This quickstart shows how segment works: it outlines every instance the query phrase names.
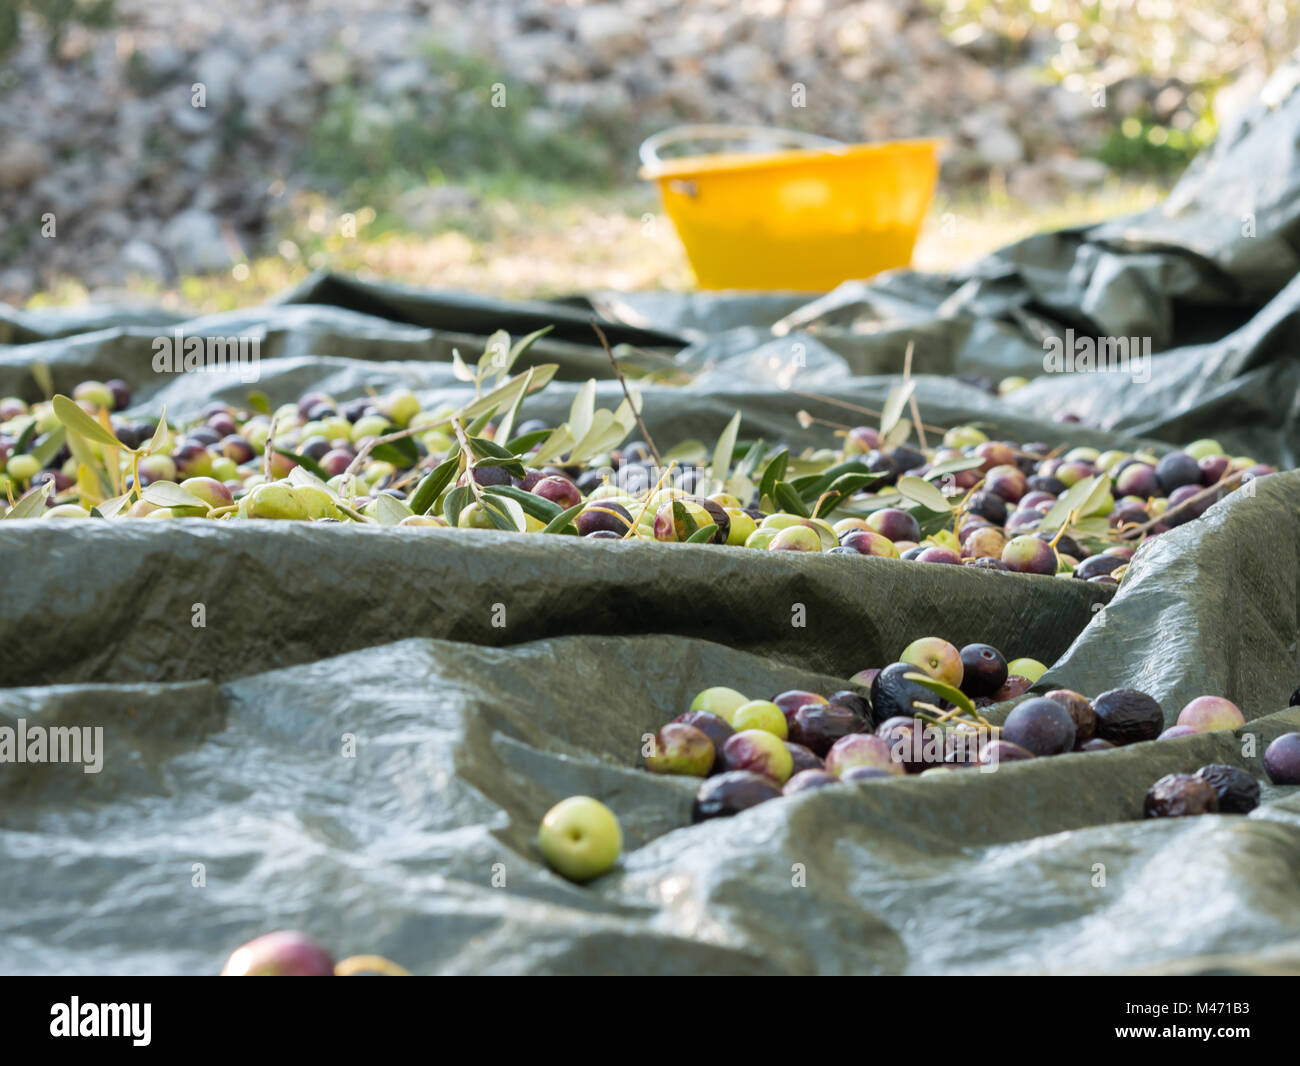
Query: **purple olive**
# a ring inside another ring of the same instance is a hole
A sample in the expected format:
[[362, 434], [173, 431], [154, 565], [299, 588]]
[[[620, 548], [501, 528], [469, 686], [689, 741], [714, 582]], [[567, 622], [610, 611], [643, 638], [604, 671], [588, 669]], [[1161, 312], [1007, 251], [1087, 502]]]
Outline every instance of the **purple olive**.
[[334, 960], [322, 947], [304, 933], [293, 931], [281, 931], [263, 935], [245, 944], [232, 953], [222, 970], [221, 976], [334, 976]]

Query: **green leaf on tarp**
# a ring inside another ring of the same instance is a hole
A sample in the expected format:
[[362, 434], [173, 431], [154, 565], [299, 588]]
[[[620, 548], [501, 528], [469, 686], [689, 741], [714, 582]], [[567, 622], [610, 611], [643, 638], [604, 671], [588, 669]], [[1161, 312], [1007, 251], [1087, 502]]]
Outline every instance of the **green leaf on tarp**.
[[31, 364], [31, 373], [44, 398], [48, 400], [54, 395], [55, 390], [52, 375], [49, 367], [46, 363], [38, 361]]
[[104, 501], [92, 508], [91, 513], [101, 518], [108, 519], [116, 516], [132, 497], [132, 493], [129, 492]]
[[413, 512], [404, 502], [388, 494], [381, 491], [373, 498], [372, 514], [381, 525], [390, 526], [396, 525], [406, 518], [411, 516]]
[[553, 331], [554, 326], [549, 324], [526, 335], [516, 342], [510, 350], [507, 366], [507, 370], [512, 369], [520, 357], [524, 354], [540, 339]]
[[627, 434], [627, 429], [615, 419], [613, 412], [601, 409], [595, 412], [587, 435], [576, 443], [570, 454], [570, 461], [576, 463], [588, 461], [597, 455], [605, 454], [619, 444]]
[[770, 459], [759, 482], [759, 497], [774, 500], [774, 493], [775, 485], [784, 478], [789, 459], [788, 449], [782, 449]]
[[474, 372], [465, 362], [461, 356], [458, 349], [453, 348], [451, 353], [452, 357], [452, 371], [453, 375], [457, 380], [468, 383], [476, 380], [476, 376]]
[[496, 436], [508, 442], [521, 405], [529, 390], [534, 373], [531, 369], [525, 373], [523, 386], [514, 402], [507, 410], [496, 429]]
[[273, 444], [273, 451], [297, 463], [322, 481], [327, 481], [329, 476], [317, 462], [307, 455], [284, 448]]
[[27, 423], [13, 446], [11, 453], [15, 455], [22, 454], [26, 454], [28, 449], [36, 433], [37, 425], [37, 419], [31, 418]]
[[908, 499], [932, 511], [943, 513], [951, 511], [951, 505], [937, 488], [929, 482], [919, 477], [911, 476], [903, 476], [898, 479], [897, 486], [898, 492]]
[[790, 484], [782, 481], [777, 483], [774, 488], [774, 501], [783, 511], [803, 517], [810, 517], [810, 511], [806, 503]]
[[882, 410], [880, 429], [881, 438], [888, 438], [890, 434], [899, 424], [900, 418], [908, 403], [915, 389], [915, 379], [908, 379], [891, 391]]
[[141, 451], [145, 454], [155, 454], [161, 450], [169, 434], [166, 418], [166, 408], [164, 404], [155, 426], [155, 430], [149, 442]]
[[504, 485], [492, 485], [483, 489], [486, 494], [505, 496], [518, 503], [525, 513], [547, 524], [561, 514], [562, 510], [559, 505], [548, 499], [514, 486]]
[[1110, 480], [1103, 475], [1081, 479], [1065, 491], [1039, 522], [1038, 528], [1044, 530], [1057, 530], [1064, 524], [1072, 510], [1078, 513], [1099, 485], [1104, 485]]
[[443, 514], [449, 525], [453, 527], [457, 526], [461, 512], [473, 499], [472, 491], [466, 484], [454, 488], [445, 496], [443, 508]]
[[900, 418], [897, 424], [886, 434], [882, 435], [880, 450], [887, 451], [905, 443], [912, 436], [912, 424], [909, 418]]
[[686, 543], [706, 543], [712, 540], [718, 529], [716, 524], [710, 523], [694, 531], [690, 536], [686, 538]]
[[527, 528], [524, 513], [518, 502], [507, 497], [485, 495], [480, 501], [483, 509], [496, 528], [509, 532], [525, 532]]
[[60, 424], [43, 437], [29, 453], [44, 469], [67, 442], [67, 428]]
[[752, 443], [737, 466], [735, 473], [748, 478], [753, 474], [766, 453], [766, 442], [760, 438]]
[[577, 531], [572, 521], [587, 505], [583, 502], [566, 509], [549, 522], [542, 532], [548, 534], [565, 534], [571, 529], [576, 535]]
[[720, 484], [725, 482], [729, 473], [741, 420], [741, 411], [736, 411], [717, 441], [708, 474], [710, 479]]
[[488, 339], [477, 365], [477, 377], [484, 378], [495, 373], [499, 377], [509, 372], [510, 335], [505, 330], [497, 330]]
[[966, 714], [972, 716], [976, 715], [976, 709], [971, 699], [957, 688], [946, 683], [933, 678], [919, 671], [904, 673], [904, 678], [922, 685], [960, 709]]
[[579, 389], [572, 402], [567, 423], [575, 441], [581, 441], [591, 429], [595, 414], [596, 379], [591, 378]]
[[271, 415], [271, 407], [270, 400], [266, 393], [260, 390], [252, 390], [247, 395], [247, 403], [250, 409], [258, 413], [265, 415]]
[[199, 507], [205, 510], [210, 509], [208, 503], [175, 483], [167, 481], [157, 481], [145, 486], [141, 494], [144, 500], [159, 507], [173, 508], [178, 507]]
[[68, 429], [73, 430], [85, 438], [110, 447], [121, 449], [126, 448], [117, 438], [86, 412], [72, 399], [61, 394], [54, 397], [52, 403], [55, 414]]
[[698, 524], [689, 510], [681, 500], [674, 499], [671, 504], [672, 513], [677, 535], [688, 541], [691, 535], [695, 533], [699, 528]]
[[553, 429], [539, 429], [516, 437], [508, 442], [507, 447], [514, 455], [522, 456], [547, 439], [552, 435]]
[[105, 497], [112, 496], [116, 490], [114, 484], [103, 462], [94, 453], [89, 444], [80, 433], [70, 430], [66, 430], [66, 442], [70, 453], [77, 463], [79, 478], [82, 469], [88, 471], [94, 478], [100, 494]]
[[410, 505], [413, 513], [417, 515], [425, 515], [437, 500], [439, 496], [456, 475], [459, 468], [459, 447], [453, 449], [446, 459], [426, 475], [418, 484], [415, 491], [410, 498]]
[[476, 417], [467, 425], [463, 427], [466, 437], [472, 437], [479, 436], [490, 422], [494, 412], [492, 411], [486, 411]]
[[44, 509], [46, 501], [53, 490], [53, 483], [47, 482], [30, 491], [14, 503], [13, 507], [2, 517], [6, 519], [22, 519], [38, 517]]
[[562, 455], [571, 448], [574, 443], [572, 435], [567, 425], [563, 425], [553, 430], [531, 460], [534, 466], [542, 466]]
[[932, 481], [950, 474], [962, 472], [982, 466], [985, 459], [978, 457], [960, 457], [962, 458], [951, 459], [933, 466], [923, 475], [926, 480]]
[[549, 363], [532, 366], [529, 371], [515, 376], [482, 397], [468, 404], [458, 412], [459, 419], [476, 418], [485, 415], [489, 418], [501, 408], [513, 405], [520, 394], [536, 392], [548, 384], [559, 368], [559, 364]]

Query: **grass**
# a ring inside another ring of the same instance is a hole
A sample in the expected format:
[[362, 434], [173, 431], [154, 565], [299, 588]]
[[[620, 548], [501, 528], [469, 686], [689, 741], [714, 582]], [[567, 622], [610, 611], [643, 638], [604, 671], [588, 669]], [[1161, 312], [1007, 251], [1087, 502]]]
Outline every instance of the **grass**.
[[[517, 178], [473, 180], [428, 217], [421, 216], [410, 196], [394, 198], [381, 208], [347, 203], [319, 194], [303, 195], [285, 204], [277, 220], [278, 239], [273, 250], [250, 259], [221, 274], [183, 277], [170, 287], [145, 279], [133, 279], [118, 296], [199, 313], [255, 306], [321, 268], [424, 287], [469, 289], [511, 297], [542, 298], [601, 288], [689, 290], [694, 285], [685, 255], [650, 186], [635, 185], [597, 191]], [[936, 197], [918, 240], [912, 265], [926, 271], [946, 271], [1036, 232], [1074, 226], [1144, 209], [1160, 201], [1165, 189], [1153, 183], [1119, 183], [1091, 193], [1075, 195], [1046, 206], [1023, 205], [998, 188]], [[62, 279], [28, 303], [32, 308], [86, 302], [89, 294], [74, 279]], [[354, 219], [355, 237], [343, 232], [346, 215]]]

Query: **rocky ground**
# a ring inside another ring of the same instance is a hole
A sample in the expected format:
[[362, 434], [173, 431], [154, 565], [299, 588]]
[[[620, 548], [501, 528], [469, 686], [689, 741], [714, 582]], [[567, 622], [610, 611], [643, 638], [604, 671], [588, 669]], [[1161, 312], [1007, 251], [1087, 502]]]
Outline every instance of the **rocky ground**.
[[[274, 240], [277, 210], [300, 189], [338, 187], [339, 173], [316, 174], [344, 161], [381, 172], [409, 133], [453, 126], [469, 136], [501, 86], [507, 108], [532, 101], [514, 131], [540, 145], [562, 144], [570, 129], [602, 143], [618, 174], [631, 175], [635, 145], [644, 133], [681, 121], [751, 122], [799, 127], [846, 140], [935, 135], [950, 139], [943, 172], [949, 187], [1004, 174], [1013, 195], [1048, 197], [1103, 182], [1108, 169], [1089, 155], [1119, 115], [1165, 92], [1164, 108], [1177, 107], [1165, 88], [1135, 78], [1112, 85], [1102, 108], [1087, 85], [1046, 84], [1033, 46], [1006, 62], [998, 43], [978, 37], [955, 44], [944, 36], [925, 0], [621, 0], [617, 3], [555, 0], [405, 0], [225, 0], [212, 4], [156, 0], [117, 0], [118, 24], [102, 33], [71, 27], [53, 57], [37, 31], [0, 65], [0, 298], [21, 300], [58, 277], [76, 276], [93, 288], [140, 276], [168, 284], [178, 276], [222, 271]], [[426, 224], [447, 206], [463, 210], [452, 188], [406, 208], [423, 211]], [[467, 78], [461, 58], [469, 56], [491, 73]], [[429, 166], [454, 175], [457, 158], [429, 159]], [[342, 138], [321, 145], [322, 128]]]

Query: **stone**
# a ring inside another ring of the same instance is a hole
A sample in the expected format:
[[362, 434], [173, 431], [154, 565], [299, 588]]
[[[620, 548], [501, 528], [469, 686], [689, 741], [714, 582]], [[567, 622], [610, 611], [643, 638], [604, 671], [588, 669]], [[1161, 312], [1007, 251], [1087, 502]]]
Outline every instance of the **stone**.
[[137, 275], [157, 280], [164, 281], [170, 276], [171, 270], [167, 261], [160, 251], [148, 242], [138, 239], [131, 239], [123, 246], [119, 256], [119, 262], [125, 273]]
[[574, 31], [579, 42], [606, 61], [636, 54], [648, 46], [645, 29], [639, 17], [626, 9], [612, 4], [578, 8], [574, 22]]
[[216, 272], [230, 268], [233, 260], [222, 234], [220, 221], [210, 212], [191, 207], [175, 216], [164, 229], [161, 239], [164, 247], [182, 273], [191, 274]]
[[0, 144], [0, 188], [15, 190], [26, 188], [49, 171], [51, 164], [49, 152], [40, 142], [31, 139], [16, 138]]

